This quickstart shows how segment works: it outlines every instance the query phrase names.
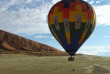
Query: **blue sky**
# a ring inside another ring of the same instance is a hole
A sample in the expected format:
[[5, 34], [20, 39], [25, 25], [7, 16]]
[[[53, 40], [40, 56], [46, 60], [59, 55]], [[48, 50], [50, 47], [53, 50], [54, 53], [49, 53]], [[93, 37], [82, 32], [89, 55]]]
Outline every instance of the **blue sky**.
[[[50, 32], [48, 28], [47, 20], [47, 16], [50, 9], [56, 2], [60, 1], [61, 0], [0, 0], [0, 29], [3, 30], [16, 34], [29, 39], [46, 44], [56, 48], [64, 51], [64, 50], [60, 45], [54, 38]], [[106, 56], [110, 56], [110, 0], [84, 0], [90, 3], [94, 8], [97, 16], [97, 25], [92, 35], [91, 36], [83, 45], [79, 50], [77, 53], [81, 53], [93, 55]]]

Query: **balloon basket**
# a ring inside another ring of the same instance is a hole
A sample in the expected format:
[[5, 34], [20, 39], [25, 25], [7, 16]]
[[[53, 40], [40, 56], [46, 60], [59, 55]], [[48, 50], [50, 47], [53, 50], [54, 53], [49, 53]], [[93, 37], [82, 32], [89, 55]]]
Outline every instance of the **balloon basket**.
[[72, 56], [68, 58], [68, 61], [74, 61], [74, 56], [73, 58]]

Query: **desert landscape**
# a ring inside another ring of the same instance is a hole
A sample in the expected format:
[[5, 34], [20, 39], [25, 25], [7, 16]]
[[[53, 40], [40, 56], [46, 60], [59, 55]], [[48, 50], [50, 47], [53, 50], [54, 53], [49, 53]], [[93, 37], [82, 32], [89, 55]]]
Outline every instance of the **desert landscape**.
[[110, 58], [108, 57], [103, 57], [87, 55], [79, 55], [75, 56], [75, 61], [73, 62], [74, 61], [70, 62], [67, 60], [68, 56], [41, 56], [29, 55], [13, 54], [1, 54], [0, 57], [0, 73], [3, 74], [110, 74], [110, 63], [109, 65]]
[[0, 73], [3, 74], [45, 74], [43, 73], [48, 74], [109, 74], [110, 72], [110, 63], [109, 65], [110, 58], [108, 57], [102, 57], [90, 55], [78, 54], [75, 55], [75, 61], [73, 61], [69, 62], [67, 59], [69, 55], [65, 52], [49, 46], [24, 38], [2, 30], [0, 30]]

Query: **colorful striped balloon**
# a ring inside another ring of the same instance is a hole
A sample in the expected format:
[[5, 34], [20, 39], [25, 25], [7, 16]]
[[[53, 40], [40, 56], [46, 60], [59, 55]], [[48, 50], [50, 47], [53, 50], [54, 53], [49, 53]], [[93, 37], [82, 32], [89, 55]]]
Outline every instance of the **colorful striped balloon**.
[[65, 51], [69, 53], [69, 55], [73, 56], [81, 46], [89, 37], [92, 33], [96, 25], [96, 15], [94, 10], [92, 6], [88, 3], [82, 0], [63, 0], [59, 2], [54, 5], [49, 12], [48, 17], [48, 25], [51, 32], [56, 39], [61, 45], [65, 50]]

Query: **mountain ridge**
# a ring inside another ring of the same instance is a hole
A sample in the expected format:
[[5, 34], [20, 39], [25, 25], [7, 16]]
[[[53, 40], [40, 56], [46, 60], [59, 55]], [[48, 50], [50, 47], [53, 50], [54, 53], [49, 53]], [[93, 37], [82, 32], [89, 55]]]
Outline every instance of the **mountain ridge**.
[[31, 40], [25, 38], [11, 33], [1, 30], [0, 31], [0, 53], [14, 53], [19, 54], [17, 53], [26, 54], [41, 55], [45, 55], [43, 56], [48, 55], [54, 55], [52, 56], [57, 55], [55, 56], [64, 55], [69, 55], [67, 53], [62, 51], [55, 48], [41, 43]]

